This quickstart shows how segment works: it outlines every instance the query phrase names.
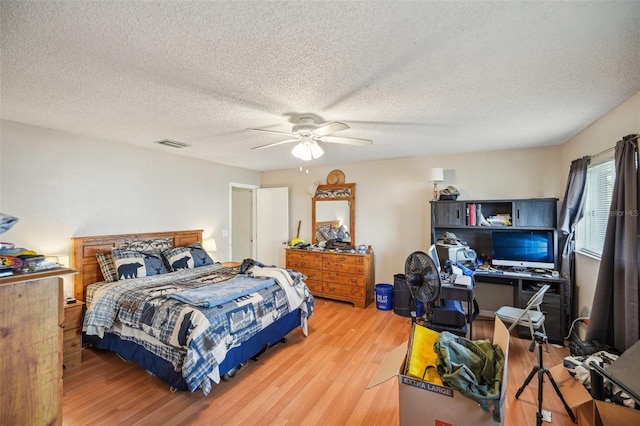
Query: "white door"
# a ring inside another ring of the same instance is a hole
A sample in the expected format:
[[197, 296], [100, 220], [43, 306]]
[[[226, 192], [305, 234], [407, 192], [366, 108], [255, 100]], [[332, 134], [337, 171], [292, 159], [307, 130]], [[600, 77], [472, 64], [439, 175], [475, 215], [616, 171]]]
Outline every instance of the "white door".
[[256, 255], [255, 259], [269, 266], [273, 265], [284, 268], [286, 264], [284, 247], [287, 243], [289, 235], [289, 223], [288, 214], [289, 210], [288, 201], [288, 188], [258, 188], [256, 192]]

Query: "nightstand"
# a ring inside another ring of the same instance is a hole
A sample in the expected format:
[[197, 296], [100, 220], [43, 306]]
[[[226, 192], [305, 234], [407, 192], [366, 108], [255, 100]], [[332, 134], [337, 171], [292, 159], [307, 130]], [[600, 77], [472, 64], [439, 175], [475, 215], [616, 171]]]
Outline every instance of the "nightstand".
[[84, 302], [80, 301], [69, 304], [64, 303], [63, 342], [63, 364], [65, 368], [69, 368], [81, 363], [82, 335], [82, 326]]

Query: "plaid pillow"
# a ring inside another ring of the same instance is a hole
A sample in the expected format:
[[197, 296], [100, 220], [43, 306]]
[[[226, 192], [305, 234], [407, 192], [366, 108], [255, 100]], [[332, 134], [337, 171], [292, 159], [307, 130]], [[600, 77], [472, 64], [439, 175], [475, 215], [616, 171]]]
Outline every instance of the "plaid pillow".
[[200, 243], [197, 243], [162, 251], [162, 255], [173, 272], [180, 269], [190, 269], [213, 264], [213, 261], [202, 247]]
[[101, 253], [95, 254], [105, 282], [112, 282], [117, 281], [117, 275], [115, 266], [112, 255], [109, 253]]
[[160, 252], [113, 249], [112, 252], [113, 261], [115, 266], [117, 279], [119, 280], [149, 276], [163, 274], [167, 272]]

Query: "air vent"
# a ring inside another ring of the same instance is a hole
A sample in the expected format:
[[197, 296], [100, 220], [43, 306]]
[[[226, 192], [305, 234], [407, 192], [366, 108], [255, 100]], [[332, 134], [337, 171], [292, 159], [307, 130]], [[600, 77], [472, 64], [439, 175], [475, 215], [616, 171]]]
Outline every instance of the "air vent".
[[185, 143], [171, 140], [161, 140], [161, 141], [154, 142], [156, 143], [175, 148], [185, 148], [190, 146], [191, 145]]

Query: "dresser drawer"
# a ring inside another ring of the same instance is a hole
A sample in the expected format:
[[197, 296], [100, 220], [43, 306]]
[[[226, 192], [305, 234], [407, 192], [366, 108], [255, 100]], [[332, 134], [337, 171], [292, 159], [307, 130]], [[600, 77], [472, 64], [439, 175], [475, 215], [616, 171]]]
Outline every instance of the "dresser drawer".
[[350, 286], [361, 287], [365, 287], [365, 277], [361, 275], [350, 274], [339, 272], [330, 271], [326, 272], [323, 272], [322, 279], [323, 277], [323, 282], [328, 283], [342, 284]]
[[330, 262], [324, 261], [323, 264], [323, 270], [328, 270], [362, 275], [365, 274], [365, 265], [357, 265], [353, 262], [345, 263]]
[[323, 285], [321, 281], [316, 281], [307, 279], [305, 282], [310, 291], [311, 291], [312, 295], [323, 291]]
[[323, 292], [328, 295], [345, 296], [356, 298], [363, 298], [365, 295], [364, 291], [364, 287], [356, 287], [340, 284], [323, 282]]
[[76, 351], [68, 352], [64, 354], [64, 365], [66, 368], [70, 368], [77, 365], [81, 364], [82, 358], [82, 352], [79, 350]]
[[64, 311], [64, 320], [63, 324], [65, 329], [80, 327], [82, 326], [82, 322], [83, 304], [79, 303], [71, 305], [66, 305]]
[[323, 269], [333, 269], [335, 265], [344, 265], [350, 267], [355, 265], [355, 260], [356, 256], [352, 255], [345, 254], [325, 253], [322, 258], [323, 264]]
[[313, 269], [301, 267], [299, 268], [292, 268], [305, 275], [308, 278], [304, 281], [307, 282], [310, 280], [322, 281], [322, 271], [319, 269]]
[[286, 258], [287, 268], [298, 270], [301, 268], [322, 269], [322, 257], [321, 253], [316, 253], [300, 251], [301, 252], [294, 252], [288, 251]]
[[63, 351], [65, 354], [72, 351], [76, 350], [80, 350], [82, 346], [81, 332], [81, 328], [75, 328], [73, 329], [65, 329], [63, 335]]

